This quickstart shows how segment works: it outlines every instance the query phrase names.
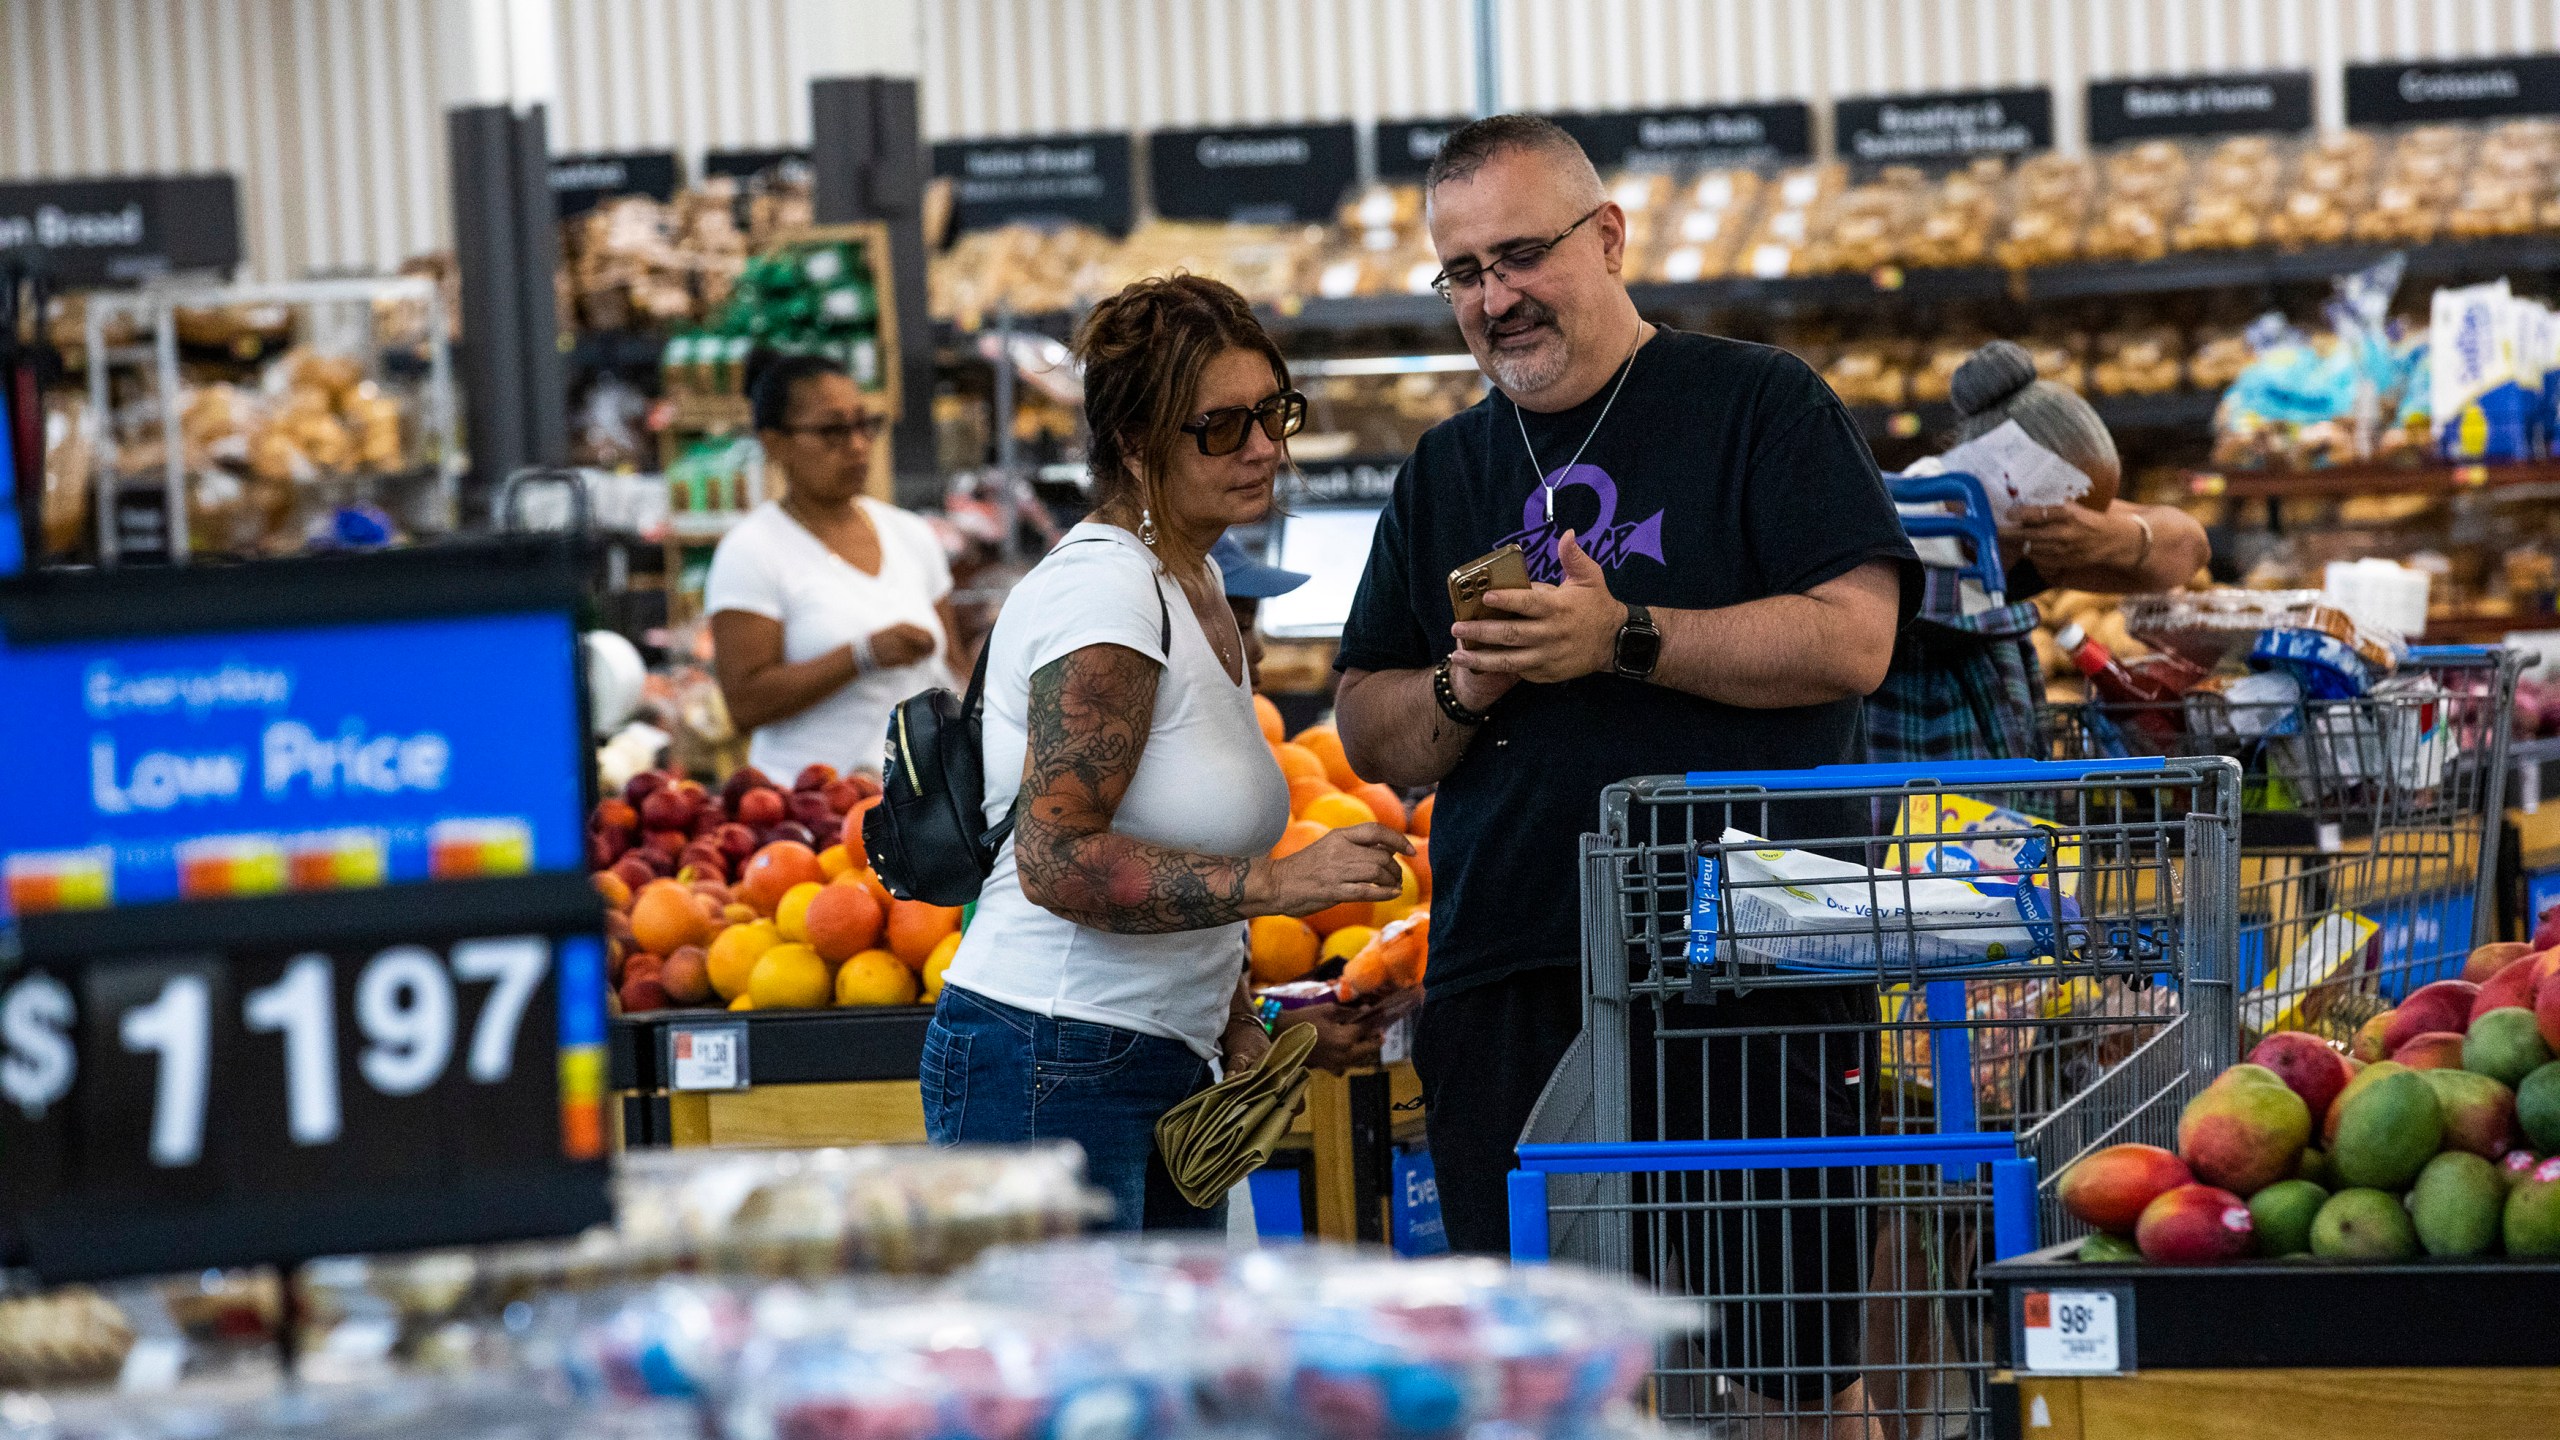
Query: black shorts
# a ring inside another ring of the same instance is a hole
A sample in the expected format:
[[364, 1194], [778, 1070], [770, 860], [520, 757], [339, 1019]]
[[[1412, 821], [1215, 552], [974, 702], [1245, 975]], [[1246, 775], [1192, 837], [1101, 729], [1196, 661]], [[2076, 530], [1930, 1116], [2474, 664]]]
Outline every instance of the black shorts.
[[[1632, 1199], [1662, 1209], [1640, 1210], [1632, 1247], [1638, 1272], [1667, 1292], [1731, 1299], [1717, 1314], [1705, 1366], [1765, 1396], [1800, 1399], [1835, 1393], [1857, 1378], [1869, 1238], [1859, 1168], [1807, 1169], [1637, 1175]], [[1872, 986], [1763, 990], [1710, 1005], [1669, 1004], [1659, 1018], [1640, 1005], [1630, 1044], [1630, 1136], [1643, 1140], [1852, 1136], [1872, 1131], [1877, 1001]], [[1453, 1250], [1500, 1254], [1508, 1252], [1507, 1175], [1522, 1128], [1548, 1078], [1581, 1026], [1579, 969], [1559, 966], [1525, 970], [1425, 1002], [1414, 1044], [1444, 1221]]]

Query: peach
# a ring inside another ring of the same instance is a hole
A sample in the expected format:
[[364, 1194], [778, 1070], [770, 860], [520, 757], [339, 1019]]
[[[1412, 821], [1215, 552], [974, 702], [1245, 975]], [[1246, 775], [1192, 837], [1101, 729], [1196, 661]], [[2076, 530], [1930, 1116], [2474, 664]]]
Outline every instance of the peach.
[[863, 797], [863, 790], [851, 779], [838, 779], [827, 784], [819, 792], [833, 814], [841, 815], [849, 811], [854, 804]]
[[700, 946], [685, 946], [667, 956], [659, 971], [659, 982], [671, 1004], [687, 1006], [706, 1004], [711, 997], [712, 991], [708, 976], [706, 952]]
[[671, 789], [662, 789], [648, 795], [638, 807], [642, 826], [651, 831], [684, 829], [691, 822], [695, 808], [681, 793]]
[[787, 816], [788, 808], [782, 793], [767, 786], [745, 791], [732, 805], [733, 818], [737, 823], [759, 830], [780, 822]]
[[623, 799], [636, 806], [643, 802], [648, 796], [672, 784], [674, 778], [662, 771], [643, 771], [630, 779], [624, 788]]
[[751, 789], [764, 788], [773, 788], [773, 782], [759, 769], [751, 765], [741, 767], [732, 773], [723, 784], [720, 794], [723, 804], [734, 810], [739, 798]]

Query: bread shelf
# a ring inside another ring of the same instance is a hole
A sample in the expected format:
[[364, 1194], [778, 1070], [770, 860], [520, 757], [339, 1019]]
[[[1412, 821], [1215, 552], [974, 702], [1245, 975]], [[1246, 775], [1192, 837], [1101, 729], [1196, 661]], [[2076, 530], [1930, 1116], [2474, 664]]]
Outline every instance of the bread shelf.
[[2196, 497], [2251, 498], [2336, 497], [2379, 494], [2448, 495], [2534, 484], [2560, 483], [2560, 461], [2548, 460], [2491, 464], [2445, 465], [2354, 465], [2302, 470], [2192, 471], [2185, 476], [2188, 493]]

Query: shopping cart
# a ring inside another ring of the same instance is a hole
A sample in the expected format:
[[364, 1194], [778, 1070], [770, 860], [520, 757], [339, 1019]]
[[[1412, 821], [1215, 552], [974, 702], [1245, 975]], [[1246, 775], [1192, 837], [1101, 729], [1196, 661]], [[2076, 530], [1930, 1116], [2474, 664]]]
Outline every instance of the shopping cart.
[[1698, 1330], [1658, 1355], [1652, 1401], [1664, 1420], [1775, 1434], [1862, 1433], [1870, 1419], [1891, 1437], [1983, 1434], [1994, 1313], [1973, 1272], [1983, 1260], [2075, 1231], [2053, 1198], [2054, 1179], [2080, 1154], [2122, 1140], [2170, 1143], [2182, 1103], [2230, 1059], [2239, 769], [2228, 758], [2147, 758], [2084, 763], [1974, 762], [1640, 778], [1604, 792], [1600, 833], [1584, 837], [1585, 1030], [1532, 1119], [1513, 1184], [1514, 1248], [1631, 1272], [1700, 1306]]
[[2513, 696], [2525, 656], [2497, 647], [2416, 647], [2388, 680], [2356, 698], [2253, 706], [2210, 703], [2140, 706], [2094, 703], [2048, 706], [2042, 718], [2057, 758], [2074, 759], [2161, 753], [2227, 756], [2245, 771], [2235, 1009], [2243, 1047], [2272, 1030], [2304, 1029], [2347, 1044], [2365, 1022], [2429, 981], [2458, 976], [2470, 949], [2495, 935], [2495, 880]]

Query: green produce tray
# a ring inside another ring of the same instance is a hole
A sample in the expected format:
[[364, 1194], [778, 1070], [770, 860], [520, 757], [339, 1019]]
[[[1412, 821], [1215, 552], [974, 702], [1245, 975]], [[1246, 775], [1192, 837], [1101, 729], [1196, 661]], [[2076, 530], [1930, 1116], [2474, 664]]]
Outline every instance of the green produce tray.
[[1997, 1307], [2000, 1364], [2018, 1365], [2023, 1297], [2031, 1290], [2116, 1290], [2121, 1328], [2131, 1329], [2131, 1369], [2396, 1368], [2560, 1367], [2560, 1261], [2491, 1259], [2380, 1264], [2312, 1261], [2253, 1261], [2217, 1266], [2081, 1263], [2073, 1258], [2080, 1242], [2073, 1240], [1988, 1266], [1981, 1272]]

